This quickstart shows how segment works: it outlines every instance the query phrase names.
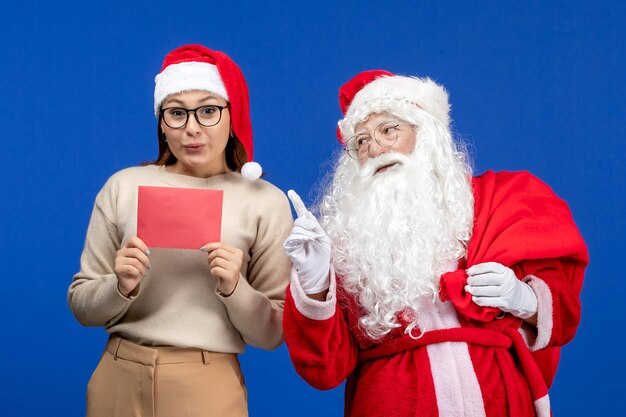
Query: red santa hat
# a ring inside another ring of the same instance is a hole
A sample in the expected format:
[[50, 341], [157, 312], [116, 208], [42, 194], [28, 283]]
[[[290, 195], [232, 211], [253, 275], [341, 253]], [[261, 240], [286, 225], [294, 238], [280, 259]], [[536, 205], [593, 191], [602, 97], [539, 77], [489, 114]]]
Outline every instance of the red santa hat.
[[161, 105], [167, 96], [181, 92], [195, 90], [208, 91], [218, 95], [229, 102], [232, 128], [235, 135], [245, 148], [249, 162], [244, 164], [241, 170], [244, 177], [250, 180], [255, 180], [260, 177], [262, 170], [260, 165], [253, 161], [253, 146], [248, 89], [245, 79], [240, 69], [234, 61], [223, 52], [211, 50], [201, 45], [189, 44], [175, 49], [166, 56], [160, 73], [155, 78], [154, 103], [155, 114], [158, 118]]
[[412, 111], [417, 106], [432, 116], [447, 128], [450, 124], [448, 94], [444, 88], [428, 78], [400, 76], [384, 70], [370, 70], [359, 73], [340, 88], [339, 93], [340, 108], [345, 117], [338, 122], [337, 135], [341, 143], [354, 134], [354, 129], [357, 124], [366, 120], [369, 114], [387, 112], [400, 117], [408, 111]]

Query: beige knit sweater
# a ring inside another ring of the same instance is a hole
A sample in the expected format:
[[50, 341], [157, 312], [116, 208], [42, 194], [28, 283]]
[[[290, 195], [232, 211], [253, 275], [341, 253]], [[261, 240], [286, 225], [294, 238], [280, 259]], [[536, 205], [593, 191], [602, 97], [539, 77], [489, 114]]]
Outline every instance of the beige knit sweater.
[[[125, 169], [113, 175], [97, 195], [88, 229], [79, 270], [68, 290], [68, 304], [79, 322], [87, 326], [104, 326], [109, 333], [115, 333], [131, 341], [145, 345], [193, 347], [222, 352], [243, 352], [246, 343], [269, 350], [275, 348], [283, 341], [282, 322], [283, 303], [291, 265], [281, 246], [293, 225], [289, 204], [285, 194], [265, 180], [247, 181], [237, 173], [230, 173], [205, 179], [169, 173], [161, 166], [150, 165]], [[124, 242], [136, 235], [137, 191], [139, 185], [223, 190], [222, 242], [238, 247], [244, 252], [240, 281], [232, 295], [224, 297], [216, 292], [216, 278], [210, 274], [206, 253], [196, 250], [151, 248], [151, 268], [143, 279], [138, 294], [128, 299], [118, 293], [114, 265], [116, 252]]]

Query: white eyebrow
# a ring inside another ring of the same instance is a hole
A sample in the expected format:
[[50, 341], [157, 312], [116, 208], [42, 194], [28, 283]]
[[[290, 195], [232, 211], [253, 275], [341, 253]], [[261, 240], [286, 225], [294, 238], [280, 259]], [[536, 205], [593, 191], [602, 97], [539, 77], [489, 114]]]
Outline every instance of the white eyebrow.
[[[393, 124], [400, 124], [405, 123], [398, 119], [391, 118], [389, 119], [384, 119], [375, 125], [374, 128], [375, 129], [380, 126], [384, 124], [392, 123]], [[369, 134], [368, 130], [364, 128], [360, 130], [355, 132], [354, 136], [365, 134]]]

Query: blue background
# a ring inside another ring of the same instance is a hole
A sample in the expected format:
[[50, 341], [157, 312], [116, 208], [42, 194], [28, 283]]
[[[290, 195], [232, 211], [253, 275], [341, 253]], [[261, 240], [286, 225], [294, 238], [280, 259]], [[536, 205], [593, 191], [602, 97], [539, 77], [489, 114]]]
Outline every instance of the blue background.
[[[86, 384], [107, 340], [103, 329], [80, 327], [66, 305], [66, 291], [76, 270], [94, 197], [106, 179], [115, 171], [157, 157], [152, 81], [168, 51], [184, 43], [200, 43], [226, 52], [240, 65], [249, 83], [256, 152], [269, 180], [282, 189], [296, 188], [309, 203], [314, 199], [316, 182], [328, 171], [330, 158], [339, 148], [333, 132], [340, 115], [336, 89], [361, 69], [384, 68], [397, 73], [429, 75], [450, 91], [455, 132], [470, 143], [477, 171], [530, 169], [567, 201], [589, 247], [591, 260], [582, 294], [583, 319], [575, 340], [565, 347], [551, 398], [556, 416], [626, 416], [624, 342], [621, 325], [625, 295], [623, 280], [625, 181], [623, 158], [625, 134], [626, 7], [622, 1], [587, 2], [577, 1], [528, 2], [264, 1], [163, 2], [64, 2], [11, 2], [0, 7], [0, 130], [2, 163], [0, 167], [2, 287], [0, 303], [3, 313], [0, 349], [0, 414], [7, 416], [82, 416]], [[325, 393], [308, 387], [294, 372], [284, 346], [271, 353], [251, 348], [241, 357], [249, 389], [250, 410], [252, 416], [342, 416], [342, 387]]]

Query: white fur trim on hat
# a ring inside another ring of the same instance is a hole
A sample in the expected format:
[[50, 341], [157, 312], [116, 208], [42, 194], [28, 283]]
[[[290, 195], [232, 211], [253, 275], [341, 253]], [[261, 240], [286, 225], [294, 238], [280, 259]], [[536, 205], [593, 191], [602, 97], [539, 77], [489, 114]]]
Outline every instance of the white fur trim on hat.
[[393, 113], [395, 109], [405, 108], [407, 103], [417, 105], [447, 127], [450, 125], [448, 94], [442, 86], [437, 84], [429, 78], [425, 78], [401, 76], [381, 76], [363, 87], [355, 96], [347, 110], [344, 119], [339, 122], [343, 137], [349, 137], [353, 135], [356, 124], [363, 121], [372, 113], [388, 112]]
[[251, 161], [253, 162], [247, 162], [242, 166], [241, 171], [242, 176], [246, 179], [250, 181], [254, 181], [260, 178], [262, 173], [262, 168], [259, 163]]
[[163, 101], [167, 96], [185, 91], [195, 90], [208, 91], [214, 93], [228, 101], [228, 95], [225, 86], [216, 66], [208, 63], [192, 61], [169, 65], [159, 74], [155, 77], [154, 106], [155, 115], [158, 117], [159, 110]]

